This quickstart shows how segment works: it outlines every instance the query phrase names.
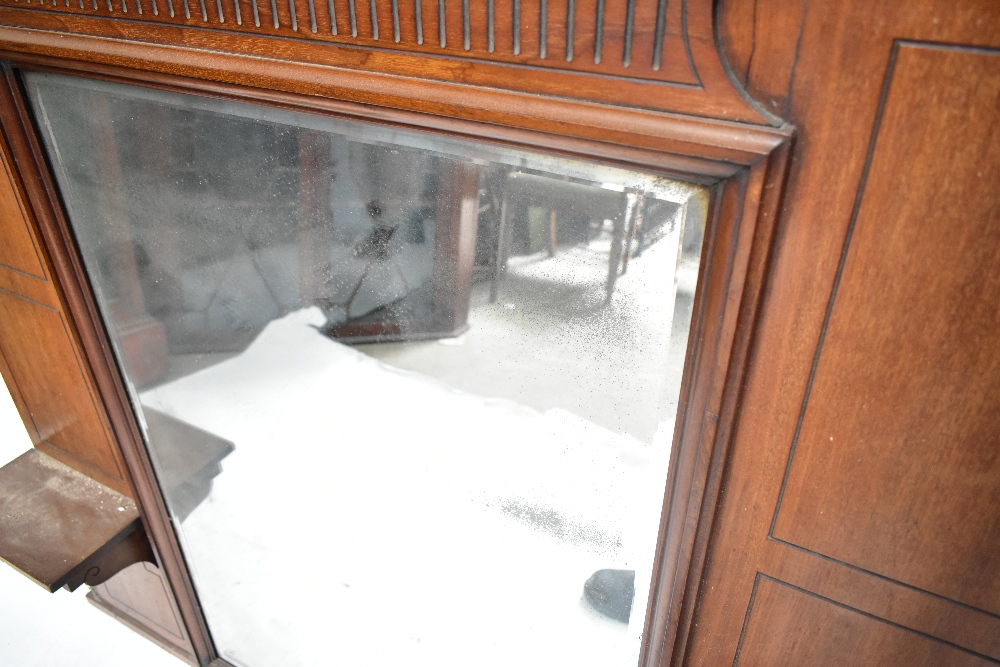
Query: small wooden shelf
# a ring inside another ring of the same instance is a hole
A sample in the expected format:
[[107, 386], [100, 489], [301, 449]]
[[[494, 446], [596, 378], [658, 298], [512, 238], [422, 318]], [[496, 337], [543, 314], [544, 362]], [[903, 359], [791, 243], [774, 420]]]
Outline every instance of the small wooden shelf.
[[102, 583], [130, 564], [143, 561], [155, 562], [134, 501], [33, 448], [0, 469], [0, 558], [52, 592], [64, 587], [72, 591], [84, 583], [92, 586]]

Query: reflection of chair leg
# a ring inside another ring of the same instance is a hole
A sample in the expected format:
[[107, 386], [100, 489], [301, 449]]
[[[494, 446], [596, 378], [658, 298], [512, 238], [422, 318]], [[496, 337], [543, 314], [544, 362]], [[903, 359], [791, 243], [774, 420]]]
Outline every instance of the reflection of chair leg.
[[497, 302], [500, 284], [505, 274], [509, 250], [510, 225], [508, 220], [509, 198], [505, 193], [501, 202], [501, 208], [498, 226], [497, 239], [497, 250], [494, 268], [494, 273], [490, 293], [490, 303]]

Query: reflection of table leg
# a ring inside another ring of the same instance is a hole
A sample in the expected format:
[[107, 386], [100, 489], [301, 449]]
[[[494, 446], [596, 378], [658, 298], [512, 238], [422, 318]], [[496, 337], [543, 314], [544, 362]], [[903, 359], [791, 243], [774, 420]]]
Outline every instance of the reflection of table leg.
[[612, 241], [609, 253], [609, 261], [605, 300], [606, 303], [610, 302], [619, 272], [622, 260], [626, 223], [634, 207], [630, 205], [630, 198], [624, 193], [621, 198], [621, 207], [619, 212], [613, 219]]
[[626, 273], [631, 253], [632, 246], [636, 233], [637, 228], [641, 228], [644, 221], [644, 214], [647, 201], [645, 197], [640, 195], [633, 205], [628, 228], [627, 237], [625, 241], [621, 272], [622, 274]]
[[509, 218], [510, 201], [508, 195], [504, 193], [501, 204], [501, 210], [499, 218], [497, 237], [497, 249], [490, 295], [490, 302], [495, 303], [498, 298], [499, 287], [505, 274], [511, 234]]
[[299, 242], [300, 270], [300, 297], [303, 304], [310, 304], [323, 295], [321, 272], [330, 261], [330, 228], [333, 223], [331, 203], [331, 138], [325, 133], [300, 129], [298, 138], [301, 173], [300, 197], [302, 209], [301, 232]]
[[465, 329], [469, 311], [478, 222], [479, 191], [480, 173], [478, 166], [470, 163], [460, 163], [441, 160], [441, 200], [435, 232], [435, 255], [433, 275], [434, 311], [434, 330], [442, 335], [457, 334]]
[[549, 213], [549, 228], [548, 245], [549, 257], [555, 257], [556, 253], [557, 239], [557, 233], [556, 229], [557, 225], [557, 213], [556, 209], [551, 209]]
[[103, 177], [103, 186], [97, 189], [99, 206], [109, 236], [113, 241], [113, 250], [105, 256], [109, 264], [108, 275], [113, 285], [109, 295], [109, 308], [115, 321], [123, 356], [132, 380], [141, 386], [162, 376], [167, 371], [167, 341], [163, 324], [149, 315], [146, 309], [136, 252], [141, 250], [129, 220], [118, 149], [113, 125], [112, 108], [104, 95], [92, 95], [91, 105], [97, 125], [99, 151], [97, 157], [98, 171]]

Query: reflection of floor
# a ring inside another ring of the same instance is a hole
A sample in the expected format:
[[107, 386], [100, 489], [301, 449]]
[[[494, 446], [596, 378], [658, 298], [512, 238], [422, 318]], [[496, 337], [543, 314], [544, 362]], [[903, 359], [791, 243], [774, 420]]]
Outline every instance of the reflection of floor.
[[[182, 525], [182, 539], [213, 635], [224, 657], [242, 666], [336, 664], [349, 665], [504, 665], [566, 664], [608, 667], [635, 664], [664, 478], [670, 426], [657, 432], [656, 416], [665, 401], [663, 377], [670, 366], [664, 334], [670, 327], [672, 277], [634, 262], [609, 307], [601, 307], [604, 258], [580, 248], [566, 251], [559, 264], [534, 256], [513, 262], [498, 304], [487, 305], [483, 289], [478, 290], [469, 333], [460, 341], [348, 347], [323, 336], [314, 328], [324, 321], [318, 309], [303, 310], [271, 323], [245, 353], [141, 394], [142, 402], [235, 443], [210, 496]], [[629, 627], [597, 615], [582, 600], [582, 585], [595, 570], [609, 567], [639, 569], [638, 604]]]

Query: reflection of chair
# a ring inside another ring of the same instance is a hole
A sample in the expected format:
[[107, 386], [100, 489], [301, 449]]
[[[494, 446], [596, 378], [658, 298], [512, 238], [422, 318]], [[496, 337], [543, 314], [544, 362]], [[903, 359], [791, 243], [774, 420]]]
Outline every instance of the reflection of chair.
[[586, 184], [513, 171], [507, 175], [504, 183], [498, 227], [496, 258], [490, 296], [491, 303], [497, 300], [500, 285], [505, 275], [509, 258], [513, 225], [511, 210], [525, 210], [530, 206], [549, 209], [548, 249], [551, 256], [556, 255], [556, 223], [559, 213], [581, 215], [592, 220], [611, 220], [613, 225], [607, 277], [605, 286], [606, 300], [610, 300], [622, 262], [627, 266], [627, 250], [635, 233], [636, 219], [640, 209], [639, 197], [629, 192], [623, 192]]

